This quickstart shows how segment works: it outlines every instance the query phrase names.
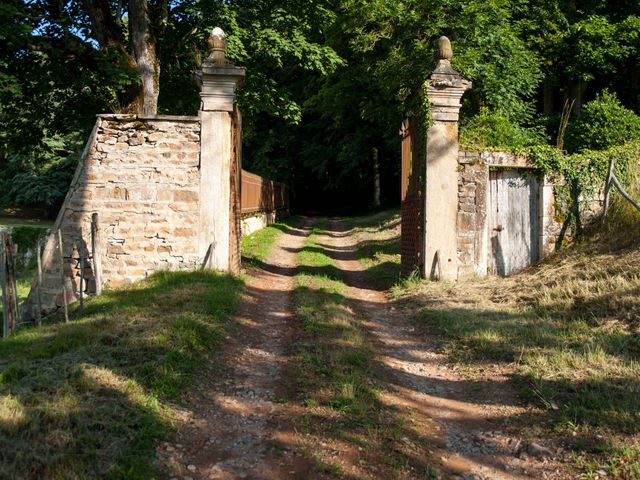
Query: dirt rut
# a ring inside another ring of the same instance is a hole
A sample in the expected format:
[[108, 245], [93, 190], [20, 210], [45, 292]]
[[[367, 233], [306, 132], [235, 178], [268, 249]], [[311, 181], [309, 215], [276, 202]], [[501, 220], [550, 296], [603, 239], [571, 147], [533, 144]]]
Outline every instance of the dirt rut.
[[484, 479], [564, 478], [554, 461], [518, 455], [524, 444], [518, 429], [518, 419], [527, 416], [528, 409], [519, 403], [508, 378], [493, 375], [490, 382], [469, 382], [452, 367], [438, 347], [437, 336], [416, 332], [415, 323], [389, 302], [389, 296], [366, 271], [366, 266], [356, 256], [358, 241], [339, 220], [332, 220], [329, 234], [322, 240], [328, 255], [333, 258], [348, 288], [347, 299], [362, 319], [376, 347], [386, 388], [381, 400], [407, 422], [419, 425], [418, 429], [425, 445], [430, 445], [428, 452], [432, 464], [447, 477], [479, 480]]
[[295, 327], [293, 296], [296, 255], [295, 251], [301, 247], [309, 233], [310, 224], [299, 229], [290, 228], [281, 235], [273, 247], [268, 261], [250, 270], [245, 291], [235, 318], [236, 326], [227, 340], [226, 354], [213, 360], [197, 383], [197, 387], [184, 398], [186, 404], [180, 428], [172, 442], [161, 444], [158, 448], [162, 469], [167, 472], [165, 478], [196, 479], [271, 479], [304, 477], [310, 468], [307, 462], [293, 454], [293, 428], [279, 415], [281, 391], [287, 384], [288, 353]]

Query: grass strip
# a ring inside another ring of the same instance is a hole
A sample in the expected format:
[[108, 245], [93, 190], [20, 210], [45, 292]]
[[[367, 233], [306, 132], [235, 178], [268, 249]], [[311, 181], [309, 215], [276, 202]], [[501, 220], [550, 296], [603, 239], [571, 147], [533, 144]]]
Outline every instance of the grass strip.
[[351, 230], [351, 234], [358, 239], [358, 246], [356, 252], [357, 257], [367, 268], [367, 272], [381, 287], [388, 289], [400, 282], [401, 267], [400, 246], [400, 213], [394, 209], [360, 217], [353, 217], [346, 219], [345, 223]]
[[160, 272], [127, 289], [107, 292], [101, 296], [88, 299], [84, 315], [67, 324], [60, 323], [20, 330], [16, 335], [0, 343], [0, 468], [3, 478], [47, 479], [88, 478], [133, 479], [151, 478], [155, 442], [168, 434], [175, 424], [174, 404], [201, 366], [205, 357], [217, 351], [228, 327], [228, 319], [233, 312], [242, 288], [241, 281], [228, 276], [206, 272]]
[[298, 256], [298, 273], [296, 277], [296, 312], [302, 328], [296, 343], [299, 373], [297, 389], [298, 399], [304, 406], [307, 413], [298, 420], [298, 426], [304, 435], [305, 446], [315, 458], [317, 472], [341, 478], [347, 473], [354, 474], [351, 470], [347, 472], [339, 457], [317, 448], [318, 444], [342, 445], [343, 450], [358, 458], [356, 463], [362, 471], [379, 478], [395, 478], [408, 472], [430, 474], [429, 468], [415, 462], [403, 449], [401, 439], [410, 438], [417, 443], [417, 435], [390, 413], [380, 399], [379, 365], [373, 348], [367, 337], [357, 313], [352, 309], [346, 296], [348, 288], [340, 277], [341, 273], [322, 245], [325, 240], [318, 237], [326, 231], [327, 221], [322, 219], [316, 225]]

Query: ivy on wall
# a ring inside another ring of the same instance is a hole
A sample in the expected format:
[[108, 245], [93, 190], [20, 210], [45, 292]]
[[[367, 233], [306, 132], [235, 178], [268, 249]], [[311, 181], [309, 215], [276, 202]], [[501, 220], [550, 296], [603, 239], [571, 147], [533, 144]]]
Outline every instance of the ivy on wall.
[[588, 203], [599, 196], [604, 187], [610, 158], [615, 160], [615, 174], [621, 182], [629, 187], [632, 192], [638, 187], [631, 180], [639, 168], [640, 158], [640, 141], [634, 141], [621, 146], [615, 146], [605, 150], [584, 150], [579, 153], [568, 154], [552, 146], [535, 146], [524, 149], [519, 152], [527, 156], [543, 174], [553, 176], [558, 178], [555, 188], [556, 202], [556, 211], [561, 220], [569, 222], [574, 231], [579, 233], [582, 227], [580, 218], [587, 208]]

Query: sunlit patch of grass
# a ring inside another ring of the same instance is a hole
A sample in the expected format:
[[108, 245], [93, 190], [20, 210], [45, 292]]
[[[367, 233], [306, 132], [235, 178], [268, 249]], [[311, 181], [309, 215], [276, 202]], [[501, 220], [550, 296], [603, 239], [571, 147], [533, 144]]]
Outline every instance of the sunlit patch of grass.
[[255, 263], [264, 262], [267, 258], [273, 245], [281, 234], [292, 229], [296, 225], [301, 221], [298, 217], [290, 217], [285, 221], [272, 224], [250, 235], [243, 237], [241, 241], [241, 249], [243, 261], [250, 263]]
[[400, 225], [401, 219], [398, 210], [389, 210], [362, 217], [348, 218], [345, 223], [351, 230], [350, 234], [358, 240], [358, 246], [356, 252], [357, 258], [367, 266], [368, 273], [382, 286], [389, 288], [400, 282]]
[[87, 299], [83, 316], [73, 310], [71, 323], [50, 323], [40, 328], [25, 328], [9, 339], [0, 342], [0, 452], [0, 471], [8, 478], [40, 479], [97, 478], [151, 478], [155, 442], [174, 427], [174, 403], [192, 381], [206, 355], [216, 352], [242, 287], [241, 282], [231, 277], [207, 272], [182, 273], [161, 272], [125, 290], [106, 292], [103, 296]]

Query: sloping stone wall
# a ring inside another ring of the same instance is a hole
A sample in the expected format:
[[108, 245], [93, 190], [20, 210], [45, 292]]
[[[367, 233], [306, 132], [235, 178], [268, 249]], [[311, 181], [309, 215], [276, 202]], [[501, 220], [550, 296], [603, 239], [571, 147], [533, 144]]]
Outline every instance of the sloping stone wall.
[[[60, 259], [57, 249], [56, 231], [60, 229], [63, 236], [64, 275], [69, 300], [76, 300], [80, 286], [80, 257], [89, 258], [91, 251], [91, 218], [93, 213], [98, 213], [99, 233], [99, 253], [101, 258], [103, 287], [115, 287], [138, 281], [159, 270], [195, 269], [201, 262], [198, 252], [200, 132], [200, 123], [197, 117], [146, 117], [105, 115], [98, 118], [73, 180], [71, 187], [44, 249], [43, 310], [51, 311], [62, 305]], [[87, 294], [96, 291], [92, 262], [87, 260], [84, 275]], [[34, 298], [30, 298], [29, 305], [33, 313]]]

